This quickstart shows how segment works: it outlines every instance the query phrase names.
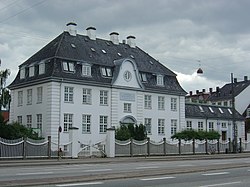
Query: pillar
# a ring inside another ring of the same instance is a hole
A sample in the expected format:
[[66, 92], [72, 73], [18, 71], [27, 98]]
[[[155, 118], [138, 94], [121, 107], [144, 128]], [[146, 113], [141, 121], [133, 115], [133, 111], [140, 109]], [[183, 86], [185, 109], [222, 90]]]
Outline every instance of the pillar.
[[106, 156], [111, 158], [115, 157], [115, 127], [112, 126], [111, 128], [107, 128], [106, 135]]
[[69, 141], [72, 142], [71, 145], [71, 150], [70, 148], [71, 153], [71, 157], [73, 158], [77, 158], [78, 156], [79, 149], [79, 145], [78, 140], [79, 140], [78, 135], [78, 129], [80, 128], [74, 127], [70, 127], [69, 130]]

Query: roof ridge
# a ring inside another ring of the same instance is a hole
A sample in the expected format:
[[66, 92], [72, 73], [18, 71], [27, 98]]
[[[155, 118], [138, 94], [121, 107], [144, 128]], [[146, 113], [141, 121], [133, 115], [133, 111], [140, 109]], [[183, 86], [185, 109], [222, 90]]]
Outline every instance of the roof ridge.
[[61, 44], [65, 33], [65, 30], [61, 35], [60, 41], [59, 42], [54, 56], [57, 56], [57, 54], [59, 50]]

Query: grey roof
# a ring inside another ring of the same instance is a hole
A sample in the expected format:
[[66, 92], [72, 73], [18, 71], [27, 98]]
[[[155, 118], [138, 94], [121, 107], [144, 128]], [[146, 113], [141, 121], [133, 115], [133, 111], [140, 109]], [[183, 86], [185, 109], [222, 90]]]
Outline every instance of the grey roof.
[[[229, 84], [225, 84], [221, 89], [220, 87], [219, 91], [213, 92], [209, 98], [206, 100], [211, 101], [229, 100], [232, 99], [232, 85], [231, 83], [227, 83]], [[238, 95], [245, 89], [250, 85], [250, 80], [246, 80], [242, 81], [233, 83], [234, 87], [234, 96], [236, 96]]]
[[[192, 118], [211, 119], [229, 120], [233, 120], [232, 109], [231, 107], [225, 107], [213, 105], [204, 105], [192, 103], [186, 103], [185, 106], [185, 117], [188, 118]], [[242, 121], [244, 121], [244, 117], [238, 112], [235, 109], [235, 120]], [[202, 107], [202, 111], [201, 109], [200, 107]], [[211, 110], [209, 108], [210, 106]]]
[[[114, 61], [122, 59], [129, 58], [136, 62], [139, 72], [145, 73], [148, 81], [143, 83], [145, 90], [148, 90], [158, 92], [162, 92], [179, 95], [185, 95], [186, 93], [177, 81], [176, 74], [163, 65], [138, 47], [133, 48], [123, 42], [118, 45], [113, 44], [112, 41], [100, 39], [92, 40], [87, 36], [78, 34], [74, 37], [65, 31], [19, 66], [28, 68], [29, 65], [33, 63], [37, 64], [44, 59], [46, 63], [46, 73], [42, 75], [35, 74], [35, 76], [31, 77], [26, 76], [25, 78], [20, 80], [19, 72], [15, 79], [9, 86], [10, 89], [27, 85], [27, 84], [31, 83], [35, 84], [36, 82], [54, 79], [54, 80], [62, 78], [65, 81], [70, 81], [77, 82], [80, 84], [94, 84], [102, 86], [111, 86], [112, 78], [103, 78], [100, 72], [100, 67], [109, 67], [113, 70], [115, 69], [115, 65]], [[81, 76], [81, 63], [86, 62], [92, 64], [92, 77], [85, 77]], [[75, 73], [63, 72], [61, 62], [67, 60], [75, 63]], [[164, 75], [164, 87], [160, 87], [156, 85], [156, 74], [160, 74]], [[39, 67], [35, 66], [36, 72]]]

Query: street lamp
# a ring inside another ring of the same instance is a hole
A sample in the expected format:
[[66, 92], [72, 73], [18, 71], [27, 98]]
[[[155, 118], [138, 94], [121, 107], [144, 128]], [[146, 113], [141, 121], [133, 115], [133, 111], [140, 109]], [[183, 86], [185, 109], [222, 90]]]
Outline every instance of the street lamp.
[[233, 73], [231, 73], [231, 87], [232, 103], [232, 114], [233, 130], [233, 153], [237, 153], [237, 135], [235, 116], [235, 103], [234, 88], [234, 82]]

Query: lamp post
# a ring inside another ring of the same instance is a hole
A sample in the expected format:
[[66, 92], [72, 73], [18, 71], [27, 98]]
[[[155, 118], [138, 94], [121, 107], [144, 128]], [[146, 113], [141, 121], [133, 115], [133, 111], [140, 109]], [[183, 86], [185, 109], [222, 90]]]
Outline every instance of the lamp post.
[[233, 153], [237, 153], [237, 131], [236, 127], [235, 114], [235, 103], [234, 88], [234, 82], [233, 73], [231, 73], [231, 85], [232, 89], [231, 87], [232, 103], [232, 114], [233, 130]]

